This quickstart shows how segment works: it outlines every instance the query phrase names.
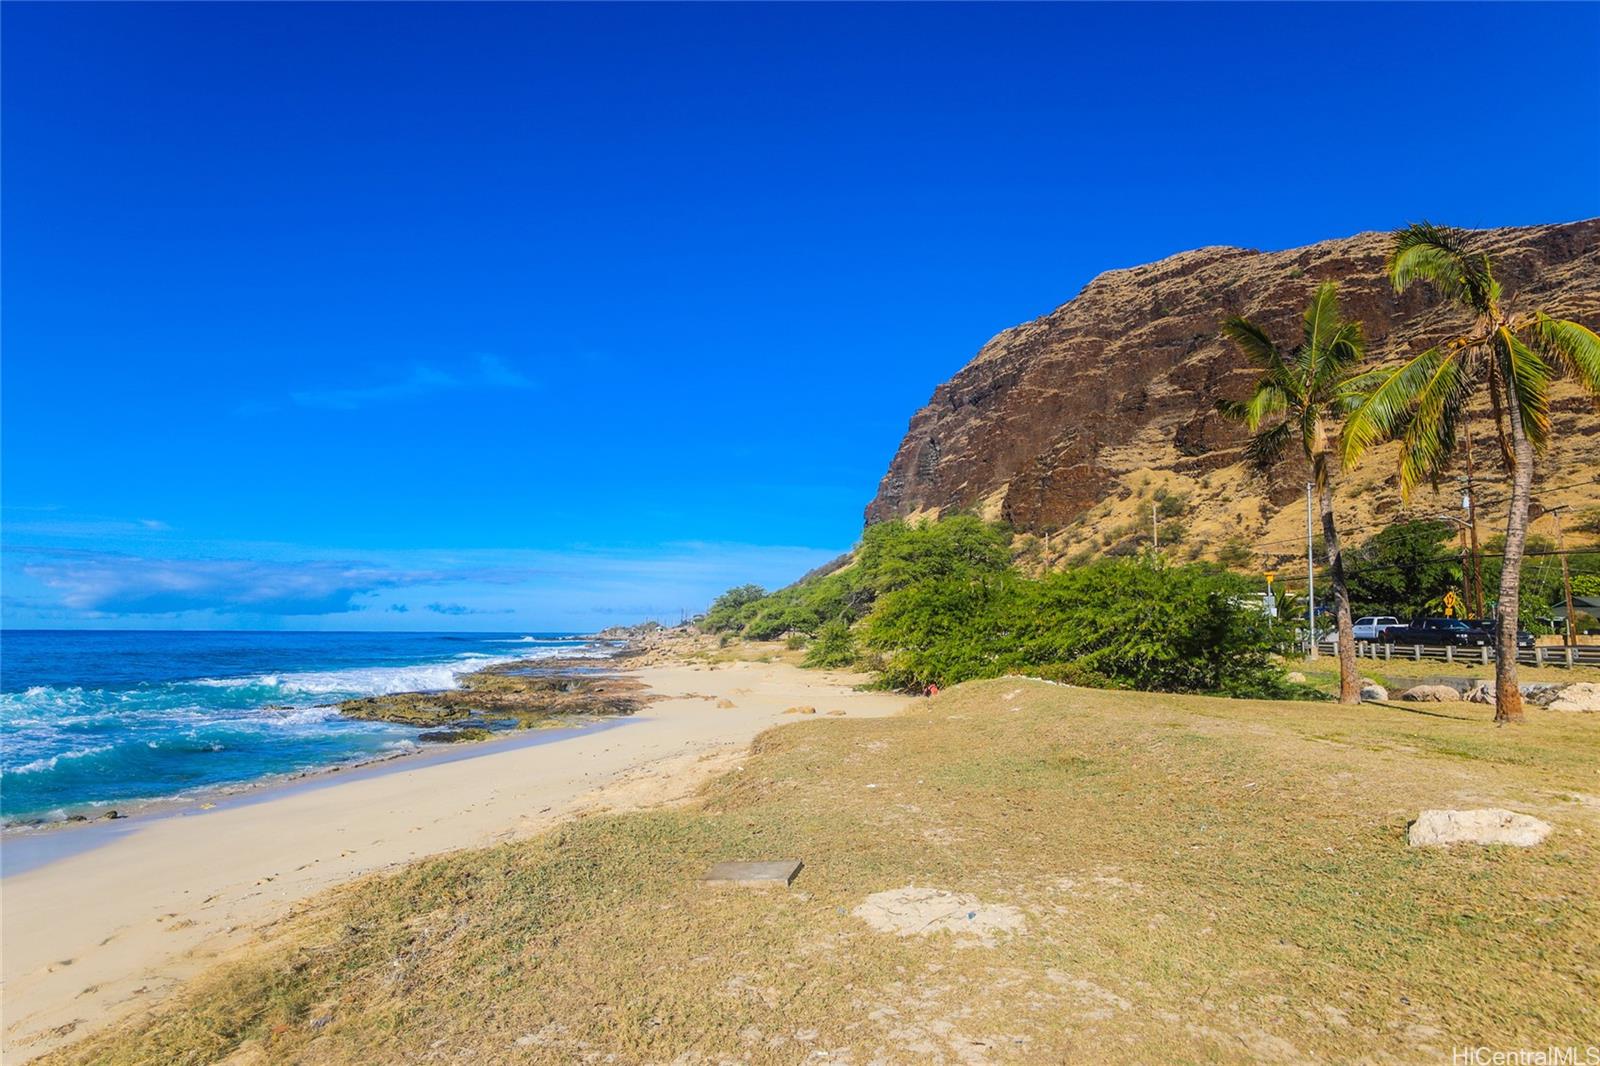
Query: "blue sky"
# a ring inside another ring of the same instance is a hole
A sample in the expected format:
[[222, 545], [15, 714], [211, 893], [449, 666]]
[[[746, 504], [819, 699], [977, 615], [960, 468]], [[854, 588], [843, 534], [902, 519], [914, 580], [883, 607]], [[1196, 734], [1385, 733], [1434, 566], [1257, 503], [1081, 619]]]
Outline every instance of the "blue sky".
[[[781, 584], [847, 547], [912, 412], [993, 333], [1064, 303], [1097, 273], [1211, 243], [1276, 249], [1426, 217], [1466, 226], [1529, 224], [1600, 215], [1600, 6], [818, 6], [7, 4], [3, 17], [4, 619], [6, 626], [573, 629], [695, 608], [736, 580]], [[1497, 56], [1529, 74], [1499, 78], [1475, 65]]]

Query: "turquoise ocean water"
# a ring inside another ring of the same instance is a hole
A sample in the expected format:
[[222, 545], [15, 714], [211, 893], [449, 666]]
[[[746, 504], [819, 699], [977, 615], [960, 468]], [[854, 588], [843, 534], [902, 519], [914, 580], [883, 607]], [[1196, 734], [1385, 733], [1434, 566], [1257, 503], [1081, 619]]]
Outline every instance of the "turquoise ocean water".
[[416, 747], [419, 729], [344, 719], [333, 705], [354, 696], [456, 687], [461, 674], [496, 662], [574, 654], [604, 656], [610, 649], [561, 634], [79, 632], [11, 630], [0, 635], [0, 818], [9, 823], [57, 820], [145, 800], [168, 799], [285, 774], [362, 761]]

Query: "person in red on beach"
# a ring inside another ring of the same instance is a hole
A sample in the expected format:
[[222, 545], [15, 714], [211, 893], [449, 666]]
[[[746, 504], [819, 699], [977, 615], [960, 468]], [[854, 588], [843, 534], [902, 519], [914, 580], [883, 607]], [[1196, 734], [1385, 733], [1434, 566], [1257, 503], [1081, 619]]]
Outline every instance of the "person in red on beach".
[[939, 686], [935, 683], [930, 683], [927, 687], [927, 696], [931, 698], [938, 695], [939, 691]]

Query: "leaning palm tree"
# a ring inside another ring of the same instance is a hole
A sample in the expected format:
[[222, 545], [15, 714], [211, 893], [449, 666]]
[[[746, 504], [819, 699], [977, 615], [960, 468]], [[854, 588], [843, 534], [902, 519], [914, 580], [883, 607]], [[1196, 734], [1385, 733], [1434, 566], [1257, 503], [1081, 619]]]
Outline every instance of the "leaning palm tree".
[[1336, 614], [1341, 703], [1357, 703], [1360, 697], [1360, 683], [1341, 548], [1333, 511], [1333, 475], [1337, 458], [1338, 420], [1350, 405], [1357, 368], [1365, 354], [1361, 324], [1340, 319], [1334, 282], [1321, 285], [1304, 313], [1303, 340], [1287, 357], [1260, 326], [1240, 316], [1223, 320], [1221, 330], [1261, 372], [1249, 400], [1218, 402], [1218, 409], [1224, 416], [1244, 424], [1252, 435], [1244, 454], [1262, 469], [1272, 466], [1296, 443], [1311, 467], [1330, 572]]
[[1399, 476], [1403, 499], [1422, 481], [1435, 481], [1452, 456], [1471, 401], [1486, 396], [1512, 486], [1497, 613], [1500, 622], [1496, 645], [1496, 722], [1520, 722], [1523, 703], [1517, 683], [1516, 642], [1521, 572], [1535, 457], [1545, 446], [1550, 429], [1549, 393], [1552, 380], [1564, 372], [1591, 394], [1600, 397], [1600, 336], [1577, 322], [1553, 317], [1542, 310], [1515, 311], [1494, 277], [1489, 256], [1480, 250], [1472, 233], [1423, 222], [1396, 232], [1386, 268], [1396, 291], [1425, 280], [1474, 317], [1470, 330], [1426, 350], [1392, 371], [1381, 371], [1362, 386], [1366, 395], [1345, 424], [1344, 459], [1348, 467], [1371, 445], [1396, 437], [1401, 442]]

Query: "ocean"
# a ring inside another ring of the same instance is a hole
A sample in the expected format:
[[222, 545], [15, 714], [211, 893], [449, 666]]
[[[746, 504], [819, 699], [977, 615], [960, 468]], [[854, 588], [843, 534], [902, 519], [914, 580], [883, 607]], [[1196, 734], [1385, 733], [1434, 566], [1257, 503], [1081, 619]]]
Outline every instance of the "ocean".
[[497, 662], [575, 654], [604, 655], [607, 648], [562, 634], [190, 632], [99, 632], [10, 630], [0, 634], [0, 820], [11, 825], [94, 815], [139, 801], [181, 798], [211, 789], [377, 758], [417, 747], [418, 728], [345, 719], [334, 708], [339, 700], [358, 696], [458, 687], [460, 675]]

